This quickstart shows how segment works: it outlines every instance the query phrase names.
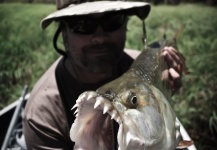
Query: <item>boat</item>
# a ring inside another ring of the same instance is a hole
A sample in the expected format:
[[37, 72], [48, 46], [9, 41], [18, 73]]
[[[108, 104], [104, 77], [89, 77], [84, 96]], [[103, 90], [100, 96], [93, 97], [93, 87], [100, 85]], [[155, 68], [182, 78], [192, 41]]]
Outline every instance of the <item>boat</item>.
[[0, 113], [0, 137], [0, 142], [1, 150], [27, 150], [24, 137], [23, 133], [22, 120], [22, 116], [26, 102], [28, 99], [30, 95], [30, 93], [27, 93], [27, 86], [24, 86], [21, 97], [17, 100], [1, 110]]

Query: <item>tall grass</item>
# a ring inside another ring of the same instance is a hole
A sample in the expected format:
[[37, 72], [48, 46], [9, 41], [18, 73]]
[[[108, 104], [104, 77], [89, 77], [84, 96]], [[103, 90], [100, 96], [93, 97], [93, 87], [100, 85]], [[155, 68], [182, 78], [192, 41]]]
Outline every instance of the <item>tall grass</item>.
[[13, 3], [9, 4], [0, 4], [0, 47], [1, 51], [0, 58], [0, 98], [2, 107], [10, 103], [15, 100], [20, 96], [20, 92], [25, 84], [27, 84], [31, 87], [39, 77], [45, 70], [53, 61], [56, 57], [52, 47], [52, 39], [53, 29], [48, 30], [44, 33], [40, 28], [40, 22], [42, 18], [55, 9], [55, 7], [51, 5], [31, 5], [23, 3], [14, 4]]
[[[209, 7], [200, 5], [188, 5], [168, 6], [163, 5], [152, 7], [152, 11], [146, 21], [147, 39], [148, 43], [161, 39], [165, 32], [169, 40], [176, 32], [184, 23], [186, 26], [178, 42], [178, 49], [184, 54], [186, 59], [186, 63], [190, 73], [183, 76], [183, 86], [180, 92], [173, 96], [172, 104], [178, 116], [185, 126], [199, 149], [205, 149], [214, 150], [217, 146], [216, 142], [217, 116], [216, 118], [217, 110], [217, 67], [216, 63], [217, 55], [217, 9], [213, 7]], [[30, 4], [0, 4], [0, 48], [1, 52], [0, 57], [0, 98], [2, 107], [17, 99], [24, 84], [28, 84], [31, 88], [36, 81], [49, 66], [58, 56], [54, 51], [52, 45], [52, 39], [56, 26], [54, 24], [43, 32], [39, 25], [42, 18], [56, 9], [54, 5]], [[126, 47], [141, 50], [143, 49], [141, 21], [137, 17], [132, 17], [129, 22], [128, 27]]]

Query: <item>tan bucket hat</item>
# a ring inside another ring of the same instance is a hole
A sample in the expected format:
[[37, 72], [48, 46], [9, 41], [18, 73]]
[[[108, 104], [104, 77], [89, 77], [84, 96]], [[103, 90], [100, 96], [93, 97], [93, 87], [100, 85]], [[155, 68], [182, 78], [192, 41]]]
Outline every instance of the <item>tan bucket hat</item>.
[[128, 15], [137, 15], [140, 19], [144, 19], [148, 16], [151, 7], [149, 3], [143, 2], [138, 2], [119, 0], [106, 0], [108, 1], [100, 0], [56, 0], [57, 10], [46, 17], [41, 21], [41, 25], [42, 29], [44, 29], [48, 26], [49, 26], [51, 22], [57, 19], [62, 17], [73, 16], [86, 15], [90, 14], [107, 12], [114, 11], [128, 11], [126, 12], [130, 14]]

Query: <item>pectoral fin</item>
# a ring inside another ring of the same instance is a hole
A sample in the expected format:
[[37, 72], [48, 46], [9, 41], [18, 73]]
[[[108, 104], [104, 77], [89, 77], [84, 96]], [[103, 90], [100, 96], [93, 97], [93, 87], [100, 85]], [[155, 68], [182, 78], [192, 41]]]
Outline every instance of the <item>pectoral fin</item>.
[[188, 147], [192, 145], [193, 145], [193, 141], [189, 141], [183, 140], [182, 142], [181, 140], [176, 148], [177, 149], [183, 149]]

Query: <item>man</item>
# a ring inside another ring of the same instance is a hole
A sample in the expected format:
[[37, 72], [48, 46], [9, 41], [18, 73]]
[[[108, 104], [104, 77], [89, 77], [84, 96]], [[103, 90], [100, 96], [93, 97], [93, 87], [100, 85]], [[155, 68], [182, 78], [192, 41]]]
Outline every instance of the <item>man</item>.
[[[56, 21], [60, 24], [54, 37], [54, 47], [63, 56], [52, 65], [36, 84], [26, 105], [23, 123], [24, 125], [24, 133], [26, 142], [28, 149], [73, 149], [73, 143], [69, 137], [69, 130], [75, 118], [70, 110], [81, 93], [88, 90], [95, 90], [104, 84], [122, 75], [129, 68], [132, 63], [134, 58], [139, 54], [135, 51], [129, 50], [124, 50], [124, 46], [126, 38], [126, 31], [127, 17], [130, 15], [136, 15], [143, 20], [148, 16], [150, 9], [149, 3], [139, 2], [113, 1], [92, 1], [88, 2], [79, 0], [57, 0], [57, 6], [58, 10], [42, 20], [42, 28], [45, 29], [52, 21]], [[182, 62], [176, 50], [171, 47], [167, 47], [163, 49], [162, 55], [169, 65], [167, 70], [163, 73], [163, 78], [167, 80], [171, 83], [173, 89], [177, 87], [180, 80]], [[65, 51], [60, 50], [56, 44], [60, 32], [64, 41]]]

